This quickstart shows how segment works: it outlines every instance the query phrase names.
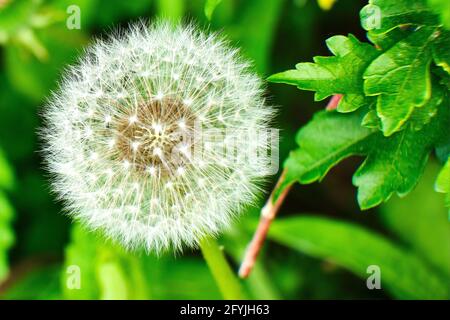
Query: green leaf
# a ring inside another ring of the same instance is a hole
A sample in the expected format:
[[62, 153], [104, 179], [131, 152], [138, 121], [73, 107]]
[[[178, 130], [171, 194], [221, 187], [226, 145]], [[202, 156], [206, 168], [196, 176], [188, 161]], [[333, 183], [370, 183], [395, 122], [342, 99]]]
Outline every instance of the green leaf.
[[[61, 275], [61, 283], [63, 295], [67, 299], [83, 299], [87, 300], [99, 298], [100, 290], [97, 280], [95, 268], [95, 261], [97, 257], [97, 241], [94, 235], [83, 229], [78, 223], [72, 226], [71, 243], [66, 247], [65, 254], [65, 263]], [[80, 270], [80, 288], [78, 289], [69, 284], [73, 275], [71, 267], [75, 267], [75, 270]]]
[[294, 182], [306, 184], [321, 180], [331, 168], [345, 158], [355, 155], [368, 156], [356, 172], [353, 178], [354, 185], [358, 187], [358, 201], [361, 208], [366, 209], [373, 207], [388, 199], [394, 192], [400, 195], [405, 195], [413, 189], [422, 173], [430, 152], [448, 131], [448, 109], [443, 105], [440, 115], [434, 117], [432, 121], [421, 130], [417, 131], [410, 127], [389, 137], [384, 137], [378, 130], [367, 128], [361, 125], [362, 120], [367, 117], [367, 110], [363, 110], [350, 114], [342, 114], [324, 111], [317, 113], [311, 121], [299, 131], [297, 137], [298, 149], [292, 151], [285, 163], [286, 175], [283, 182], [276, 191], [275, 200], [286, 187]]
[[361, 112], [346, 115], [333, 112], [322, 111], [317, 113], [311, 121], [299, 131], [296, 140], [299, 146], [299, 148], [291, 152], [284, 165], [287, 170], [285, 182], [288, 183], [295, 181], [305, 184], [311, 183], [322, 179], [330, 169], [342, 160], [353, 155], [365, 155], [368, 151], [368, 141], [372, 141], [377, 132], [361, 126]]
[[370, 41], [376, 45], [376, 47], [384, 51], [389, 49], [401, 40], [411, 35], [415, 30], [411, 27], [399, 27], [394, 29], [393, 29], [388, 32], [384, 33], [376, 33], [372, 31], [367, 32], [367, 36]]
[[399, 130], [412, 114], [414, 108], [423, 106], [427, 102], [431, 95], [431, 75], [430, 71], [431, 55], [431, 43], [434, 38], [435, 28], [424, 27], [419, 29], [406, 38], [400, 41], [373, 61], [364, 73], [364, 89], [366, 94], [370, 96], [378, 96], [377, 107], [377, 112], [382, 122], [382, 128], [385, 135], [388, 136]]
[[38, 9], [39, 5], [38, 1], [13, 1], [0, 10], [0, 33], [5, 34], [7, 39], [10, 37], [25, 24], [27, 23], [34, 12]]
[[[436, 181], [435, 186], [436, 191], [443, 193], [446, 193], [446, 205], [449, 209], [450, 207], [450, 156], [449, 158], [440, 172]], [[449, 212], [450, 214], [450, 209]], [[450, 220], [450, 215], [449, 218]]]
[[[149, 299], [150, 293], [143, 272], [143, 266], [137, 256], [126, 253], [121, 249], [94, 234], [83, 229], [79, 224], [74, 224], [72, 231], [72, 240], [70, 244], [66, 249], [66, 257], [61, 280], [62, 289], [65, 298], [70, 299]], [[74, 276], [80, 276], [79, 284], [79, 288], [74, 287]]]
[[242, 284], [231, 268], [222, 250], [214, 238], [205, 238], [201, 240], [200, 246], [203, 256], [216, 283], [224, 299], [236, 299], [240, 300], [244, 299], [248, 299], [247, 295], [243, 288]]
[[[36, 136], [34, 128], [38, 126], [37, 122], [36, 109], [35, 105], [31, 105], [30, 101], [13, 89], [11, 85], [7, 80], [5, 74], [0, 74], [0, 94], [1, 98], [0, 109], [0, 139], [1, 143], [0, 150], [0, 163], [5, 163], [3, 152], [8, 155], [8, 160], [12, 163], [25, 159], [29, 159], [30, 155], [36, 150]], [[11, 185], [11, 178], [9, 178], [12, 172], [10, 165], [4, 165], [0, 164], [0, 176], [4, 176], [0, 180], [0, 184], [7, 188], [4, 183]]]
[[[249, 233], [249, 227], [244, 226], [251, 224], [251, 227], [255, 228], [257, 224], [255, 217], [259, 216], [260, 209], [264, 203], [260, 203], [256, 206], [249, 206], [241, 210], [242, 218], [230, 228], [227, 231], [221, 239], [224, 244], [226, 252], [229, 253], [235, 263], [239, 264], [245, 253], [246, 248], [253, 234], [253, 230]], [[264, 255], [261, 253], [253, 268], [253, 269], [249, 276], [243, 284], [251, 295], [250, 299], [275, 300], [282, 299], [279, 288], [273, 278], [271, 273], [268, 272], [264, 263]]]
[[399, 26], [406, 25], [428, 25], [435, 26], [439, 24], [439, 18], [435, 13], [428, 5], [426, 0], [369, 0], [369, 4], [362, 8], [360, 12], [361, 24], [365, 30], [370, 30], [377, 33], [385, 33]]
[[425, 166], [430, 152], [438, 141], [445, 135], [449, 125], [448, 118], [448, 111], [444, 106], [441, 111], [440, 115], [435, 117], [432, 121], [421, 130], [417, 131], [410, 127], [395, 134], [388, 138], [379, 136], [376, 142], [371, 144], [371, 148], [366, 159], [353, 176], [353, 184], [358, 187], [358, 201], [362, 209], [367, 209], [376, 206], [389, 198], [394, 192], [401, 196], [408, 194], [414, 188], [423, 172]]
[[380, 127], [380, 123], [376, 110], [372, 109], [370, 109], [363, 118], [361, 122], [361, 125], [368, 128], [375, 129], [379, 129]]
[[432, 50], [434, 62], [449, 74], [450, 74], [450, 31], [441, 31], [441, 33], [433, 44], [432, 46]]
[[[158, 257], [148, 255], [143, 252], [127, 252], [96, 234], [84, 230], [79, 224], [74, 224], [72, 231], [72, 241], [66, 249], [65, 262], [61, 272], [61, 284], [64, 298], [69, 299], [158, 299], [217, 299], [221, 296], [205, 263], [201, 258], [185, 257], [162, 256]], [[79, 290], [72, 287], [73, 266], [80, 271], [81, 278]]]
[[269, 232], [269, 238], [300, 252], [322, 259], [330, 260], [344, 267], [363, 279], [368, 279], [367, 268], [371, 265], [377, 265], [381, 271], [381, 282], [382, 288], [386, 288], [394, 297], [401, 299], [449, 299], [449, 290], [446, 279], [441, 277], [419, 258], [411, 252], [403, 249], [382, 236], [354, 224], [311, 216], [298, 216], [278, 220], [273, 223]]
[[14, 233], [13, 229], [12, 222], [14, 215], [14, 209], [10, 204], [8, 200], [2, 191], [0, 191], [0, 285], [7, 276], [9, 272], [9, 266], [8, 251], [14, 243]]
[[254, 62], [256, 70], [260, 75], [265, 75], [269, 66], [269, 60], [277, 23], [280, 17], [285, 0], [248, 0], [240, 2], [235, 22], [230, 26], [225, 28], [226, 33], [233, 40], [238, 42], [245, 56], [251, 58]]
[[109, 250], [105, 247], [101, 250], [100, 250], [97, 262], [96, 273], [101, 294], [99, 298], [103, 300], [127, 300], [131, 295], [129, 291], [129, 287], [128, 280], [125, 274], [122, 266], [118, 261], [118, 256], [113, 250]]
[[6, 159], [4, 154], [2, 150], [0, 148], [0, 188], [7, 189], [11, 189], [14, 185], [14, 176], [12, 167], [10, 165]]
[[223, 1], [221, 0], [206, 0], [204, 11], [206, 16], [208, 20], [211, 20], [213, 15], [214, 11], [218, 5]]
[[450, 29], [450, 2], [447, 0], [428, 0], [429, 5], [435, 12], [436, 13], [440, 15], [441, 22], [444, 26], [445, 28]]
[[62, 296], [59, 283], [61, 269], [61, 265], [49, 265], [51, 266], [39, 267], [34, 269], [23, 276], [7, 290], [4, 296], [5, 299], [14, 300], [51, 300], [62, 299]]
[[86, 44], [87, 40], [82, 33], [76, 30], [69, 30], [64, 26], [55, 26], [44, 30], [46, 31], [38, 30], [35, 35], [43, 44], [47, 49], [49, 53], [49, 59], [46, 63], [42, 63], [21, 46], [20, 44], [16, 43], [9, 45], [5, 48], [5, 55], [6, 73], [10, 82], [17, 90], [36, 101], [41, 101], [51, 90], [55, 88], [58, 79], [62, 73], [63, 67], [69, 63], [74, 61], [77, 54], [82, 45]]
[[450, 191], [450, 158], [449, 158], [439, 174], [438, 179], [437, 178], [435, 189], [436, 187], [436, 191], [444, 193], [449, 193]]
[[14, 209], [11, 205], [7, 197], [3, 192], [2, 189], [11, 189], [14, 185], [15, 181], [13, 171], [6, 159], [1, 149], [0, 150], [0, 284], [7, 276], [9, 272], [9, 265], [8, 252], [14, 242], [14, 229], [13, 231], [12, 221], [14, 217]]
[[167, 255], [158, 258], [141, 256], [139, 259], [146, 276], [146, 281], [151, 289], [153, 299], [188, 299], [223, 299], [204, 260], [198, 257], [189, 256], [175, 257]]
[[319, 101], [335, 94], [344, 94], [337, 108], [340, 112], [351, 112], [366, 104], [366, 99], [364, 93], [362, 82], [362, 77], [365, 70], [370, 63], [378, 54], [377, 50], [372, 46], [366, 43], [362, 43], [352, 35], [346, 36], [336, 36], [332, 37], [327, 40], [327, 45], [330, 50], [335, 56], [331, 57], [314, 57], [314, 63], [300, 63], [296, 65], [296, 70], [290, 70], [270, 76], [268, 80], [272, 82], [285, 83], [297, 86], [299, 89], [315, 91], [315, 100]]
[[450, 278], [450, 225], [448, 222], [447, 211], [444, 207], [444, 196], [434, 191], [433, 186], [439, 167], [436, 162], [430, 161], [421, 180], [414, 191], [409, 194], [405, 199], [401, 199], [394, 197], [385, 204], [380, 207], [380, 216], [386, 226], [397, 235], [406, 244], [425, 260], [431, 264], [444, 275]]
[[445, 95], [444, 91], [441, 85], [438, 84], [436, 79], [432, 79], [432, 91], [431, 89], [432, 94], [430, 99], [425, 104], [425, 105], [419, 108], [415, 108], [410, 117], [409, 122], [413, 130], [422, 130], [423, 126], [429, 123], [433, 117], [437, 114], [439, 105], [444, 101]]
[[185, 9], [185, 2], [182, 0], [157, 0], [156, 2], [159, 16], [165, 19], [168, 19], [174, 22], [178, 22], [182, 19]]

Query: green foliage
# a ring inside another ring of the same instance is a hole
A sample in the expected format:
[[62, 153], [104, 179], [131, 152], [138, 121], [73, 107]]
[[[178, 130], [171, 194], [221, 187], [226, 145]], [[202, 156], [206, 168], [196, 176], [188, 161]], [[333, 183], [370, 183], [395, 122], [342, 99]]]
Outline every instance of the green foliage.
[[[415, 189], [404, 200], [395, 196], [379, 207], [378, 215], [356, 215], [339, 176], [346, 173], [337, 168], [334, 176], [317, 189], [293, 190], [279, 215], [318, 206], [322, 212], [350, 212], [347, 217], [368, 227], [321, 218], [295, 216], [276, 222], [269, 236], [276, 241], [266, 245], [250, 277], [241, 283], [250, 297], [260, 299], [395, 298], [448, 298], [450, 235], [444, 200], [450, 208], [450, 135], [443, 115], [448, 109], [448, 91], [450, 87], [449, 0], [375, 0], [361, 10], [361, 22], [371, 43], [365, 43], [352, 35], [332, 37], [326, 41], [332, 56], [314, 58], [314, 63], [299, 63], [298, 69], [271, 76], [271, 81], [290, 83], [302, 89], [315, 91], [317, 101], [338, 93], [343, 95], [335, 112], [320, 112], [297, 135], [297, 147], [286, 160], [287, 178], [277, 192], [293, 182], [309, 183], [323, 179], [327, 172], [343, 159], [354, 156], [364, 158], [354, 178], [362, 208], [367, 208], [387, 199], [392, 194], [405, 194], [417, 183], [431, 149], [435, 147], [437, 158], [446, 165], [441, 169], [433, 160]], [[211, 0], [193, 1], [165, 0], [43, 0], [21, 1], [8, 1], [0, 10], [0, 150], [0, 235], [0, 296], [8, 299], [219, 299], [223, 297], [199, 251], [156, 257], [139, 252], [126, 252], [76, 225], [69, 229], [69, 221], [52, 195], [43, 172], [36, 129], [40, 124], [39, 109], [58, 81], [66, 66], [72, 63], [94, 37], [102, 37], [132, 21], [162, 17], [190, 22], [222, 33], [252, 61], [260, 75], [270, 74], [322, 50], [317, 39], [337, 30], [352, 30], [353, 26], [346, 13], [356, 15], [361, 6], [359, 1]], [[292, 148], [294, 131], [311, 109], [307, 99], [286, 86], [270, 86], [271, 103], [283, 106], [276, 123], [283, 131], [280, 149], [284, 155]], [[253, 233], [262, 203], [248, 211], [219, 241], [235, 272]], [[366, 266], [380, 264], [383, 290], [367, 290], [363, 282], [368, 276]], [[66, 26], [68, 5], [78, 5], [81, 11], [81, 30], [69, 30]], [[81, 278], [79, 290], [72, 287], [77, 270]], [[400, 85], [400, 81], [413, 87], [413, 94]], [[374, 226], [389, 238], [368, 230]], [[378, 29], [376, 17], [377, 8], [381, 14]], [[388, 93], [399, 106], [385, 99]]]
[[[360, 42], [354, 37], [335, 36], [327, 40], [327, 45], [334, 57], [314, 57], [314, 63], [298, 63], [296, 69], [269, 76], [269, 81], [287, 83], [302, 89], [315, 91], [316, 101], [337, 94], [343, 95], [337, 107], [338, 112], [354, 112], [346, 115], [321, 112], [297, 134], [299, 148], [291, 153], [285, 164], [287, 175], [277, 194], [293, 182], [310, 183], [322, 179], [329, 170], [341, 160], [352, 155], [363, 155], [368, 157], [353, 176], [353, 184], [358, 187], [358, 202], [362, 209], [371, 208], [390, 198], [393, 193], [403, 196], [409, 193], [417, 183], [426, 164], [430, 152], [449, 136], [448, 88], [442, 85], [448, 71], [450, 38], [448, 32], [443, 30], [436, 15], [424, 0], [401, 1], [373, 0], [360, 12], [363, 27], [375, 22], [368, 19], [381, 19], [378, 26], [370, 29], [368, 36], [376, 46]], [[432, 73], [430, 67], [433, 63], [442, 68], [441, 73]]]
[[157, 0], [156, 2], [158, 10], [158, 14], [162, 17], [170, 20], [176, 22], [180, 21], [183, 15], [184, 11], [184, 1], [182, 0]]
[[[16, 88], [29, 97], [37, 101], [41, 101], [47, 93], [49, 87], [53, 89], [56, 85], [56, 83], [68, 60], [73, 61], [77, 51], [82, 45], [86, 43], [86, 39], [81, 34], [74, 31], [71, 37], [67, 37], [62, 26], [53, 26], [44, 32], [40, 31], [35, 33], [40, 37], [41, 42], [49, 51], [52, 58], [49, 63], [43, 64], [26, 50], [21, 47], [14, 44], [7, 47], [5, 53], [6, 72], [10, 80], [16, 87]], [[65, 46], [58, 45], [64, 40]]]
[[206, 0], [204, 11], [205, 12], [205, 16], [210, 20], [212, 19], [212, 14], [213, 16], [214, 11], [218, 5], [223, 1], [221, 0]]
[[450, 39], [450, 31], [442, 31], [442, 35], [433, 43], [432, 50], [433, 57], [434, 61], [438, 66], [442, 67], [447, 74], [450, 74], [450, 41], [447, 40]]
[[381, 120], [384, 134], [388, 136], [399, 130], [408, 119], [415, 108], [422, 107], [429, 101], [431, 94], [431, 76], [429, 68], [432, 58], [430, 44], [436, 29], [424, 27], [416, 31], [406, 38], [401, 40], [374, 60], [373, 60], [364, 73], [364, 87], [365, 93], [369, 96], [378, 96], [377, 103], [377, 113]]
[[[371, 208], [390, 198], [395, 191], [399, 196], [403, 196], [409, 193], [416, 185], [422, 173], [428, 159], [429, 154], [435, 144], [448, 129], [449, 122], [445, 121], [444, 123], [432, 122], [420, 131], [415, 131], [412, 129], [406, 129], [388, 138], [379, 136], [378, 141], [373, 144], [366, 160], [363, 164], [356, 172], [353, 178], [353, 182], [355, 186], [359, 187], [358, 196], [358, 201], [362, 209]], [[446, 121], [447, 114], [442, 116]]]
[[14, 233], [12, 227], [12, 220], [14, 216], [14, 209], [10, 204], [4, 193], [0, 190], [0, 283], [6, 278], [9, 272], [9, 266], [8, 251], [14, 243]]
[[450, 29], [450, 2], [446, 0], [428, 0], [429, 5], [435, 12], [436, 13], [440, 15], [440, 18], [442, 23], [445, 27], [446, 29]]
[[[281, 299], [282, 296], [277, 287], [275, 282], [263, 262], [263, 257], [260, 257], [256, 263], [251, 274], [244, 283], [246, 286], [247, 290], [250, 294], [251, 298], [266, 300], [272, 300]], [[224, 237], [226, 250], [232, 257], [236, 264], [240, 263], [242, 258], [244, 255], [246, 247], [251, 239], [251, 234], [243, 230], [242, 225], [238, 226]]]
[[438, 176], [435, 186], [436, 191], [444, 193], [446, 193], [446, 206], [450, 208], [450, 158], [449, 158], [442, 169]]
[[7, 292], [4, 298], [12, 300], [46, 300], [61, 299], [61, 294], [59, 282], [59, 276], [61, 269], [60, 265], [52, 265], [44, 267], [37, 267], [27, 274], [12, 286]]
[[362, 26], [367, 30], [371, 30], [376, 33], [385, 33], [394, 29], [399, 26], [410, 25], [428, 25], [435, 26], [439, 24], [439, 20], [438, 16], [431, 7], [427, 4], [427, 0], [398, 0], [394, 1], [390, 0], [369, 0], [369, 4], [362, 9], [360, 13], [361, 21]]
[[[73, 4], [63, 0], [57, 0], [52, 7], [45, 1], [16, 1], [7, 4], [5, 8], [0, 12], [0, 38], [5, 39], [4, 43], [8, 44], [5, 48], [5, 71], [10, 81], [23, 93], [36, 101], [41, 101], [47, 93], [49, 87], [53, 89], [57, 80], [67, 61], [67, 57], [74, 57], [77, 50], [87, 41], [78, 30], [70, 30], [70, 37], [66, 36], [65, 11], [68, 5]], [[65, 45], [61, 46], [62, 41]]]
[[367, 156], [367, 158], [356, 172], [353, 178], [354, 185], [358, 187], [358, 199], [361, 209], [367, 209], [373, 207], [388, 199], [395, 192], [402, 196], [411, 191], [417, 183], [432, 149], [448, 132], [448, 109], [442, 106], [440, 116], [435, 117], [432, 122], [419, 131], [409, 128], [397, 133], [390, 137], [385, 137], [378, 130], [365, 128], [361, 123], [364, 110], [350, 114], [342, 114], [335, 112], [320, 112], [304, 127], [300, 130], [297, 136], [298, 149], [293, 151], [285, 163], [287, 173], [283, 184], [279, 187], [278, 194], [288, 185], [296, 181], [305, 184], [322, 179], [330, 169], [342, 160], [353, 155]]
[[6, 189], [10, 190], [14, 185], [14, 177], [13, 170], [11, 166], [8, 162], [2, 150], [0, 148], [0, 188], [2, 189]]
[[243, 289], [243, 288], [236, 275], [230, 267], [221, 248], [218, 245], [215, 239], [210, 238], [206, 238], [201, 241], [200, 247], [206, 262], [225, 300], [226, 299], [237, 300], [248, 299], [248, 298]]
[[[95, 267], [92, 265], [97, 258], [97, 247], [95, 238], [92, 234], [85, 232], [78, 224], [72, 228], [72, 242], [66, 249], [65, 255], [66, 255], [64, 268], [63, 268], [61, 285], [64, 296], [70, 299], [96, 299], [99, 295], [99, 291], [98, 284], [96, 280], [96, 276]], [[68, 285], [70, 266], [78, 267], [80, 271], [80, 288], [76, 290], [71, 289]]]
[[[284, 184], [289, 184], [295, 181], [302, 183], [311, 183], [318, 180], [321, 180], [332, 167], [344, 158], [354, 155], [363, 155], [374, 139], [375, 131], [365, 128], [360, 125], [361, 119], [361, 112], [355, 113], [347, 116], [334, 112], [327, 112], [323, 111], [316, 114], [313, 120], [300, 130], [296, 139], [300, 147], [299, 149], [292, 151], [285, 163], [287, 170]], [[284, 189], [285, 185], [281, 185], [280, 189]]]
[[233, 24], [225, 30], [231, 38], [239, 42], [240, 47], [243, 49], [243, 53], [254, 61], [255, 67], [259, 73], [264, 75], [267, 71], [270, 51], [273, 41], [276, 24], [279, 18], [284, 0], [267, 0], [263, 1], [257, 0], [248, 0], [243, 2], [243, 8], [238, 12], [236, 12], [236, 18]]
[[336, 56], [330, 57], [314, 57], [314, 63], [300, 63], [296, 65], [296, 70], [291, 70], [273, 75], [268, 78], [269, 81], [285, 83], [295, 85], [300, 89], [315, 91], [315, 100], [319, 101], [335, 94], [344, 94], [337, 107], [340, 112], [348, 112], [353, 111], [368, 103], [364, 93], [363, 86], [361, 80], [364, 71], [372, 60], [378, 56], [378, 52], [373, 46], [361, 42], [352, 35], [347, 36], [336, 36], [329, 38], [326, 42], [329, 49]]
[[[66, 249], [65, 263], [61, 272], [61, 288], [65, 299], [184, 299], [195, 299], [221, 297], [217, 289], [205, 263], [198, 259], [185, 258], [176, 260], [169, 257], [157, 257], [137, 252], [127, 252], [95, 234], [87, 231], [79, 225], [74, 225], [72, 232], [72, 241]], [[77, 275], [80, 275], [80, 287], [76, 288]]]
[[436, 176], [439, 171], [439, 165], [431, 160], [424, 173], [423, 177], [415, 190], [404, 199], [393, 197], [385, 204], [380, 207], [380, 216], [382, 221], [387, 228], [397, 235], [401, 241], [425, 260], [429, 262], [437, 271], [446, 276], [450, 276], [450, 225], [448, 221], [447, 211], [444, 207], [444, 195], [434, 192], [433, 187]]
[[150, 298], [150, 290], [143, 274], [143, 269], [138, 258], [132, 254], [128, 255], [121, 249], [111, 244], [105, 243], [105, 240], [100, 238], [94, 234], [87, 231], [79, 225], [75, 225], [72, 230], [72, 241], [66, 249], [66, 255], [65, 264], [61, 274], [61, 286], [64, 297], [70, 299], [145, 299]]
[[0, 283], [6, 278], [9, 272], [9, 266], [8, 251], [14, 243], [14, 232], [12, 226], [12, 221], [14, 217], [14, 209], [11, 205], [6, 195], [3, 190], [12, 188], [14, 184], [14, 177], [12, 169], [5, 158], [3, 153], [0, 148]]
[[299, 216], [290, 218], [280, 219], [273, 224], [269, 233], [270, 238], [297, 251], [323, 259], [330, 260], [350, 270], [362, 278], [368, 278], [367, 268], [371, 265], [378, 265], [381, 271], [382, 285], [398, 299], [446, 299], [450, 296], [446, 280], [437, 273], [413, 253], [392, 242], [380, 235], [353, 224], [312, 216]]
[[36, 36], [35, 30], [39, 28], [45, 27], [55, 22], [58, 18], [54, 12], [47, 13], [43, 10], [42, 1], [15, 1], [15, 2], [7, 4], [5, 8], [0, 11], [0, 44], [11, 42], [19, 44], [25, 48], [37, 58], [42, 61], [48, 59], [48, 52]]

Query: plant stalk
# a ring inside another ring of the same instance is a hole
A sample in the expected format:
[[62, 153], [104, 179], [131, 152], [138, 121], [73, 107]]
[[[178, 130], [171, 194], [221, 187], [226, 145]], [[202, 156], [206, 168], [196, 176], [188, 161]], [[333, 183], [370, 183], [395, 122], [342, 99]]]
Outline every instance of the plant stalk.
[[286, 187], [274, 203], [273, 200], [275, 192], [285, 179], [286, 171], [284, 170], [280, 177], [267, 202], [261, 211], [261, 217], [256, 231], [245, 253], [243, 261], [239, 270], [239, 276], [246, 279], [249, 275], [254, 265], [265, 240], [270, 226], [291, 188], [291, 186]]
[[203, 255], [208, 266], [224, 299], [229, 300], [241, 300], [248, 299], [239, 280], [233, 272], [216, 240], [212, 238], [204, 238], [200, 243], [200, 247]]

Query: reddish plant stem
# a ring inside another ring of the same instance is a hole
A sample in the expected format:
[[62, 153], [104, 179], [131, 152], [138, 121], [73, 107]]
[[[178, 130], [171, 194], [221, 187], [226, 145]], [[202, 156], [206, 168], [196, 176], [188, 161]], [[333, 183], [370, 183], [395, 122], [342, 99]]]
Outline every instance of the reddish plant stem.
[[255, 263], [259, 253], [263, 245], [272, 222], [276, 216], [280, 208], [291, 188], [292, 184], [286, 187], [279, 196], [274, 204], [273, 200], [275, 195], [275, 192], [284, 181], [286, 173], [286, 168], [282, 173], [265, 206], [262, 208], [260, 220], [258, 226], [252, 239], [246, 250], [244, 258], [239, 270], [239, 275], [242, 279], [248, 277]]
[[337, 94], [333, 95], [326, 107], [327, 112], [328, 111], [335, 110], [337, 107], [339, 103], [343, 96], [342, 94]]
[[[248, 277], [254, 265], [266, 238], [270, 226], [291, 188], [292, 184], [291, 184], [285, 188], [277, 199], [275, 203], [273, 201], [275, 194], [275, 192], [284, 181], [286, 173], [286, 168], [282, 173], [278, 181], [267, 202], [261, 211], [261, 217], [258, 226], [252, 239], [246, 250], [245, 255], [239, 270], [239, 275], [242, 279]], [[326, 107], [327, 111], [335, 110], [343, 96], [342, 94], [334, 94]]]

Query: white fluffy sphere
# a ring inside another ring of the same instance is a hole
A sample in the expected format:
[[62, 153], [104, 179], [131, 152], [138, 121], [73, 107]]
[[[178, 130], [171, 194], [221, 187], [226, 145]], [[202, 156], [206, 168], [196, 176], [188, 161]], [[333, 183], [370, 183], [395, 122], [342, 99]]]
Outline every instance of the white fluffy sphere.
[[150, 26], [139, 24], [105, 41], [99, 41], [90, 47], [79, 63], [67, 72], [58, 91], [54, 93], [44, 111], [46, 124], [41, 133], [45, 141], [44, 154], [48, 169], [53, 174], [53, 188], [65, 202], [70, 215], [92, 229], [99, 229], [128, 248], [141, 248], [158, 252], [164, 249], [196, 245], [203, 236], [216, 234], [228, 225], [243, 205], [253, 200], [259, 184], [268, 171], [270, 142], [250, 135], [267, 130], [273, 114], [273, 108], [265, 105], [260, 81], [239, 58], [237, 52], [213, 35], [208, 36], [192, 27], [173, 27], [165, 23], [157, 23]]

